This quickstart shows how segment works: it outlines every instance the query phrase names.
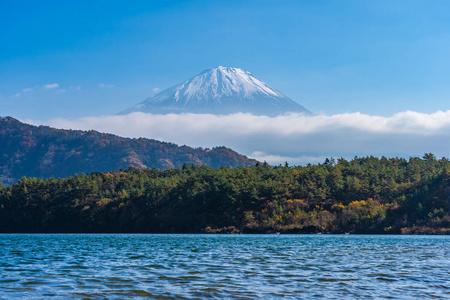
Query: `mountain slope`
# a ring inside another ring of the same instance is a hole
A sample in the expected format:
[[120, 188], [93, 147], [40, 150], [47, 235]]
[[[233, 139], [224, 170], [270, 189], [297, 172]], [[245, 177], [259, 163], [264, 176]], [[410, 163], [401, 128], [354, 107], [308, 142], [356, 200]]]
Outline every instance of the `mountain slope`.
[[166, 143], [144, 138], [134, 139], [124, 138], [114, 135], [92, 131], [64, 130], [43, 126], [38, 127], [22, 123], [11, 117], [0, 118], [0, 182], [10, 184], [22, 176], [46, 178], [53, 176], [58, 177], [65, 177], [78, 173], [87, 173], [97, 171], [108, 171], [125, 169], [130, 166], [166, 169], [189, 164], [200, 165], [205, 164], [213, 167], [230, 166], [234, 167], [254, 165], [256, 161], [241, 155], [226, 147], [218, 147], [210, 150], [201, 148], [193, 148], [186, 146], [178, 146], [172, 143]]
[[307, 109], [285, 96], [262, 81], [253, 76], [250, 72], [237, 68], [229, 68], [220, 66], [214, 69], [207, 70], [181, 84], [171, 87], [144, 101], [119, 113], [120, 114], [127, 114], [138, 111], [142, 112], [163, 114], [170, 113], [184, 113], [182, 112], [201, 113], [226, 114], [239, 112], [243, 112], [266, 115], [277, 115], [289, 112], [298, 112], [308, 114], [312, 114]]

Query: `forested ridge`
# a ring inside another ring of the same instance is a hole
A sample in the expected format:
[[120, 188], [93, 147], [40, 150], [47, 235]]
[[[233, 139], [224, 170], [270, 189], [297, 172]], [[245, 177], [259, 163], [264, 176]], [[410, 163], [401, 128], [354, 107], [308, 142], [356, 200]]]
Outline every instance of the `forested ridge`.
[[0, 117], [0, 180], [3, 184], [10, 185], [23, 176], [44, 178], [55, 177], [66, 177], [78, 173], [87, 173], [97, 171], [107, 171], [125, 169], [131, 166], [142, 168], [150, 168], [155, 167], [161, 169], [181, 167], [184, 163], [198, 165], [205, 164], [216, 168], [222, 166], [247, 166], [254, 165], [256, 161], [223, 146], [210, 149], [194, 148], [143, 138], [134, 139], [121, 137], [111, 134], [94, 131], [69, 130], [57, 129], [46, 126], [34, 126], [23, 123], [11, 117]]
[[270, 166], [264, 163], [249, 167], [223, 167], [216, 169], [206, 166], [185, 165], [181, 167], [167, 170], [130, 168], [125, 171], [76, 175], [63, 179], [22, 178], [12, 186], [0, 188], [0, 232], [88, 232], [213, 233], [340, 233], [421, 234], [450, 234], [450, 162], [447, 158], [437, 159], [430, 153], [421, 158], [413, 157], [408, 159], [365, 157], [348, 161], [344, 159], [328, 159], [322, 164], [292, 167], [286, 166]]

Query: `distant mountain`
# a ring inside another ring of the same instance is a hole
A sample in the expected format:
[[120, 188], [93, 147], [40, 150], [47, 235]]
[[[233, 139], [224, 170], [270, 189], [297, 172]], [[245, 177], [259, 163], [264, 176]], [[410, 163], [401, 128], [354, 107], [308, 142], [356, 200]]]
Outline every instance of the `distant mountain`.
[[78, 173], [86, 173], [98, 171], [110, 171], [122, 169], [126, 169], [130, 166], [142, 168], [150, 168], [154, 167], [164, 169], [179, 167], [184, 164], [205, 165], [214, 167], [229, 166], [233, 167], [254, 165], [256, 161], [225, 147], [219, 147], [211, 149], [194, 148], [142, 138], [137, 139], [123, 138], [115, 135], [93, 131], [64, 130], [43, 126], [38, 127], [22, 123], [11, 117], [0, 118], [0, 182], [10, 184], [23, 176], [46, 178], [53, 176], [58, 177], [65, 177]]
[[296, 112], [300, 113], [311, 114], [311, 112], [262, 81], [253, 76], [250, 72], [237, 68], [231, 68], [220, 66], [219, 67], [205, 71], [181, 84], [169, 88], [153, 96], [138, 104], [123, 111], [119, 114], [128, 114], [134, 112], [142, 112], [162, 114], [173, 113], [202, 113], [225, 114], [241, 112], [273, 116], [289, 112]]

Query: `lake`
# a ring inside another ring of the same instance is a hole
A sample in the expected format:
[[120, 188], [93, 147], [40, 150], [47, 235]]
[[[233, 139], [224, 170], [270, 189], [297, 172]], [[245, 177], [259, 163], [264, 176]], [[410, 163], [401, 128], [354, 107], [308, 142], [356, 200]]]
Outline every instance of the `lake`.
[[120, 299], [136, 297], [191, 299], [196, 298], [228, 298], [251, 299], [257, 298], [316, 299], [326, 298], [330, 299], [357, 298], [362, 297], [403, 299], [450, 298], [450, 236], [312, 235], [244, 235], [134, 234], [0, 234], [0, 299], [19, 298], [67, 298]]

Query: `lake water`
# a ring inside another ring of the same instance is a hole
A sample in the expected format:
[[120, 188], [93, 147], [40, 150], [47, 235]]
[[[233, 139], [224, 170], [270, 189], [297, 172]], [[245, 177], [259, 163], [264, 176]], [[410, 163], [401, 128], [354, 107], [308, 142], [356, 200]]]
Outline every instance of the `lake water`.
[[450, 299], [450, 236], [383, 236], [331, 235], [194, 235], [110, 234], [2, 234], [0, 238], [0, 299], [84, 298], [103, 299], [121, 299], [133, 297], [170, 298], [188, 299], [197, 298], [263, 298], [310, 299], [315, 298], [344, 299], [361, 297], [407, 299], [442, 298]]

